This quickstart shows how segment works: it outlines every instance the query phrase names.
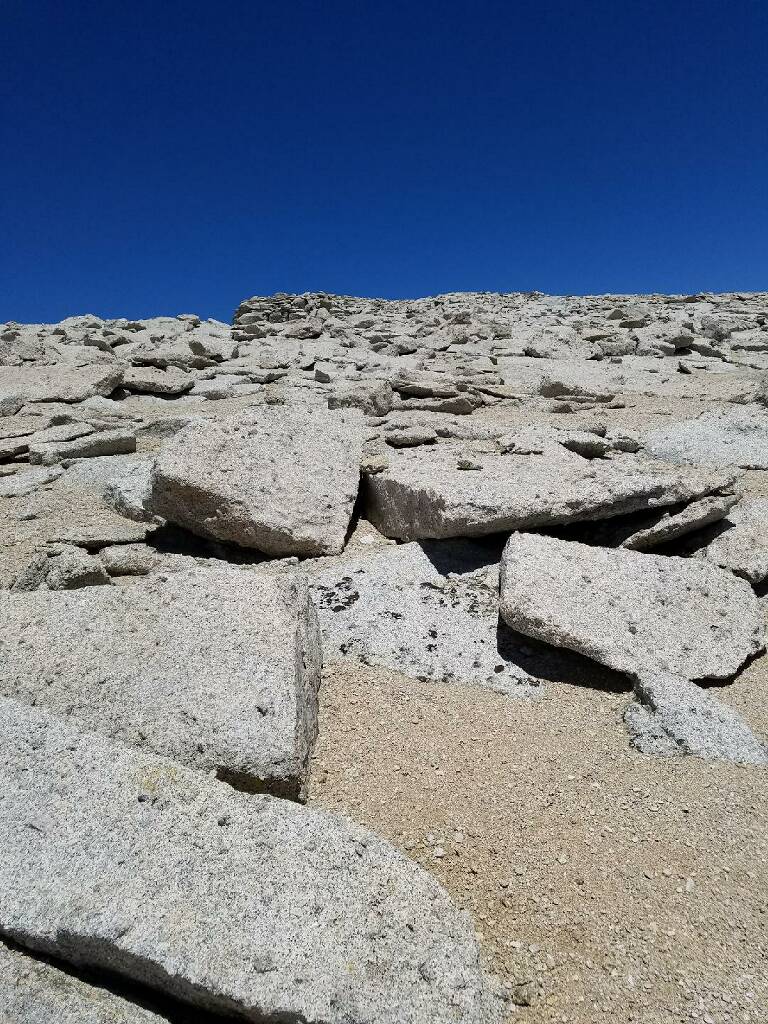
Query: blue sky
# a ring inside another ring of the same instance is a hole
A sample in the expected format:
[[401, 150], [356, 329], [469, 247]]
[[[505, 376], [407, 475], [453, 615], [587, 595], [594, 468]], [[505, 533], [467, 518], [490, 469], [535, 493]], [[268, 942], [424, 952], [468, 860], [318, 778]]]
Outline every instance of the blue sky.
[[502, 2], [235, 2], [6, 0], [2, 5], [3, 55], [0, 64], [0, 320], [53, 321], [79, 312], [135, 317], [188, 311], [228, 320], [241, 297], [309, 289], [402, 298], [453, 290], [533, 290], [560, 293], [628, 291], [768, 290], [768, 5], [765, 0]]

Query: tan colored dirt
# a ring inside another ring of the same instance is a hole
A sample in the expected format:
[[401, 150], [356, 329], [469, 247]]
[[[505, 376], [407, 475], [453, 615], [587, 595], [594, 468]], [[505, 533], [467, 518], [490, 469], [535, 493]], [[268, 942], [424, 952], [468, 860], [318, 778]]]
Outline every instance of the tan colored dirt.
[[[533, 1024], [613, 1022], [730, 1024], [768, 1021], [768, 802], [765, 771], [685, 759], [646, 757], [630, 751], [620, 715], [630, 696], [549, 682], [540, 701], [512, 699], [475, 688], [438, 686], [373, 669], [337, 666], [327, 672], [323, 693], [320, 738], [314, 761], [311, 802], [344, 813], [388, 839], [434, 874], [473, 916], [485, 950], [513, 996], [511, 1019]], [[717, 688], [718, 697], [739, 708], [758, 731], [768, 730], [768, 658], [755, 662], [734, 685]]]

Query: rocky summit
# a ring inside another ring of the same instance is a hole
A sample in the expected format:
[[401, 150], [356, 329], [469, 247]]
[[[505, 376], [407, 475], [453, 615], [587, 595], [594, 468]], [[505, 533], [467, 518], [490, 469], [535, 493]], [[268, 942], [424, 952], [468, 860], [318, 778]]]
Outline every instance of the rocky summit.
[[[312, 1024], [584, 1024], [596, 1020], [758, 1024], [768, 1003], [756, 892], [766, 890], [764, 769], [768, 766], [768, 666], [764, 657], [768, 574], [768, 293], [559, 297], [533, 293], [457, 293], [403, 302], [315, 293], [245, 298], [228, 324], [185, 314], [136, 320], [75, 316], [56, 324], [0, 324], [0, 1019], [4, 1024], [255, 1021]], [[654, 820], [621, 832], [640, 800], [652, 801]]]

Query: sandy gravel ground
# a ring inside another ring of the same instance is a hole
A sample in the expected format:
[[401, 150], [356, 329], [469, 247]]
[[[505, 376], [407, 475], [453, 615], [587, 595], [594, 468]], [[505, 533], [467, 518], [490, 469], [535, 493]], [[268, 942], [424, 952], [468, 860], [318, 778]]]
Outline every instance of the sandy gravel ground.
[[[513, 699], [475, 688], [437, 686], [373, 669], [337, 667], [326, 672], [320, 738], [314, 762], [310, 802], [345, 814], [384, 836], [433, 873], [472, 916], [494, 969], [503, 977], [513, 997], [512, 1019], [535, 1023], [591, 1024], [596, 1021], [723, 1024], [768, 1021], [768, 803], [765, 772], [692, 759], [647, 758], [629, 750], [620, 715], [629, 695], [549, 682], [538, 701]], [[741, 709], [757, 730], [768, 730], [768, 659], [762, 658], [732, 686], [718, 688], [718, 696]]]

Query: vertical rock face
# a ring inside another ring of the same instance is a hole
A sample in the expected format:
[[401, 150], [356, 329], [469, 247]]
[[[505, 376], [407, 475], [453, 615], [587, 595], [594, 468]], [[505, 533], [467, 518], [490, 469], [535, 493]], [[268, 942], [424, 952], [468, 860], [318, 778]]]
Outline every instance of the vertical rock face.
[[0, 942], [0, 1020], [5, 1024], [163, 1024], [165, 1019], [102, 988], [80, 980], [53, 966], [35, 959]]
[[635, 678], [664, 673], [691, 679], [719, 679], [732, 675], [764, 646], [764, 629], [759, 604], [749, 585], [731, 574], [701, 561], [606, 549], [519, 532], [510, 537], [502, 558], [500, 602], [501, 617], [514, 629], [557, 646], [568, 647]]
[[291, 796], [303, 795], [310, 751], [317, 731], [317, 698], [321, 658], [316, 616], [303, 575], [296, 573], [267, 574], [225, 567], [191, 569], [152, 578], [136, 587], [89, 587], [72, 592], [0, 593], [0, 693], [34, 704], [40, 704], [108, 736], [176, 758], [183, 764], [214, 771], [239, 787]]
[[155, 513], [202, 536], [228, 541], [273, 555], [318, 555], [339, 553], [343, 547], [359, 485], [363, 417], [358, 410], [331, 411], [303, 406], [295, 408], [267, 406], [215, 423], [193, 424], [181, 431], [162, 450], [154, 468], [151, 507]]
[[500, 1024], [503, 1009], [481, 968], [471, 926], [436, 881], [382, 840], [339, 818], [268, 797], [244, 795], [178, 764], [79, 731], [39, 710], [4, 699], [0, 711], [0, 931], [27, 946], [73, 962], [107, 968], [197, 1006], [257, 1022], [268, 1020], [317, 1024]]

